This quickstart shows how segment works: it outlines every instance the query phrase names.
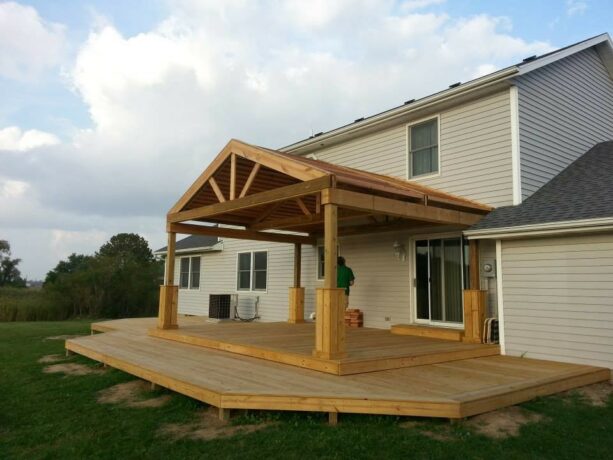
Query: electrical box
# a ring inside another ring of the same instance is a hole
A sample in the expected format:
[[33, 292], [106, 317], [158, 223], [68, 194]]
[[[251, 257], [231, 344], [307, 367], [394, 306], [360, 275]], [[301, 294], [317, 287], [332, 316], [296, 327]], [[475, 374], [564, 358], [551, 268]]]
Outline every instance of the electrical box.
[[492, 258], [491, 259], [487, 258], [489, 259], [483, 259], [481, 263], [481, 276], [487, 278], [491, 278], [496, 277], [496, 260]]

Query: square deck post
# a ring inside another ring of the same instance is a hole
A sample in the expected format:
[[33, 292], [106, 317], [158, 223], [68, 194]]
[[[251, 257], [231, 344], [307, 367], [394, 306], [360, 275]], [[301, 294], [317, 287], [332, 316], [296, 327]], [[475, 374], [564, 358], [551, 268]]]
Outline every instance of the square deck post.
[[483, 328], [485, 320], [487, 303], [487, 290], [480, 290], [480, 264], [479, 247], [478, 240], [469, 240], [469, 285], [470, 289], [464, 290], [463, 294], [464, 312], [464, 334], [463, 341], [471, 343], [483, 343]]
[[337, 288], [337, 253], [338, 231], [338, 210], [336, 205], [327, 203], [324, 207], [324, 287], [317, 289], [316, 322], [316, 339], [315, 348], [313, 352], [314, 356], [326, 359], [338, 359], [346, 356], [345, 345], [345, 326], [344, 322], [345, 294], [343, 288]]
[[303, 287], [301, 287], [301, 243], [294, 243], [294, 277], [293, 286], [289, 288], [289, 312], [288, 323], [300, 323], [304, 322], [304, 299], [305, 291]]
[[178, 327], [178, 286], [174, 284], [175, 257], [176, 233], [172, 232], [168, 232], [168, 238], [167, 253], [165, 263], [165, 268], [164, 285], [160, 286], [159, 310], [158, 319], [158, 329], [174, 329]]

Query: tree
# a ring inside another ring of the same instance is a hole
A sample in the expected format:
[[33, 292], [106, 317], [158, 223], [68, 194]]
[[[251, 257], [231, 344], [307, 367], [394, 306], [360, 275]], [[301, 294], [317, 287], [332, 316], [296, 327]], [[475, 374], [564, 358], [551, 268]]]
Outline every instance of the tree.
[[0, 286], [4, 286], [25, 287], [26, 283], [17, 267], [21, 260], [22, 259], [11, 259], [11, 250], [9, 242], [5, 240], [0, 240]]
[[108, 242], [101, 246], [97, 254], [98, 256], [107, 257], [111, 257], [123, 263], [130, 261], [145, 264], [152, 262], [154, 258], [146, 240], [139, 235], [132, 233], [121, 233], [112, 237]]

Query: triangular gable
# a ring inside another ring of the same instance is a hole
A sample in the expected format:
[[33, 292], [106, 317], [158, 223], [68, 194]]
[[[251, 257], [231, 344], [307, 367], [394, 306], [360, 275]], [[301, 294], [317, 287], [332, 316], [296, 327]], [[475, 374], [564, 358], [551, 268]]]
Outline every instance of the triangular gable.
[[[319, 178], [331, 174], [312, 164], [306, 164], [287, 156], [276, 155], [271, 152], [232, 138], [217, 156], [170, 210], [169, 214], [185, 210], [186, 206], [199, 194], [205, 193], [214, 194], [218, 201], [222, 201], [245, 196], [251, 187], [256, 177], [265, 176], [267, 171], [270, 180], [270, 172], [279, 172], [277, 180], [282, 180], [283, 175], [289, 179], [287, 184]], [[239, 178], [237, 172], [238, 168], [242, 169], [243, 174]], [[245, 161], [249, 162], [248, 174], [245, 170]], [[224, 178], [222, 187], [218, 182], [220, 176]]]

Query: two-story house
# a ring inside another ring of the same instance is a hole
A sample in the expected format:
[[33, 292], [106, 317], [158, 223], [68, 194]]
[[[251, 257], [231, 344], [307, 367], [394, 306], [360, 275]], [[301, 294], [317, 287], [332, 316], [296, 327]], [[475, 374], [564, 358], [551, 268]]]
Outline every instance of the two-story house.
[[[515, 65], [465, 83], [457, 83], [444, 90], [281, 148], [278, 152], [316, 161], [401, 179], [449, 194], [450, 207], [462, 206], [461, 200], [496, 209], [471, 229], [461, 225], [385, 225], [387, 217], [374, 214], [367, 216], [376, 232], [356, 234], [339, 232], [338, 250], [355, 274], [348, 305], [363, 311], [365, 327], [386, 328], [399, 324], [464, 329], [463, 290], [469, 286], [469, 240], [479, 240], [480, 289], [487, 291], [487, 317], [499, 318], [502, 353], [589, 363], [613, 367], [613, 203], [612, 195], [613, 147], [605, 143], [583, 157], [595, 145], [613, 139], [613, 46], [607, 33], [541, 56], [532, 56]], [[215, 240], [183, 242], [174, 268], [179, 287], [179, 314], [208, 315], [209, 294], [238, 293], [239, 307], [247, 317], [257, 308], [260, 321], [287, 321], [288, 312], [288, 287], [294, 285], [294, 244], [223, 238], [223, 244]], [[325, 256], [322, 239], [317, 245], [302, 245], [299, 279], [304, 289], [304, 316], [308, 319], [316, 308], [316, 288], [324, 286]], [[220, 202], [228, 198], [228, 191], [213, 189]], [[313, 210], [298, 202], [308, 216]]]

